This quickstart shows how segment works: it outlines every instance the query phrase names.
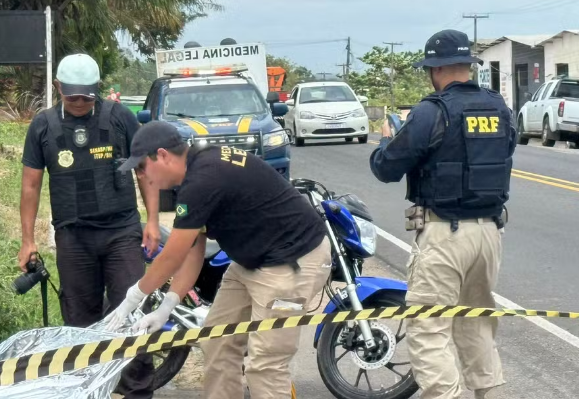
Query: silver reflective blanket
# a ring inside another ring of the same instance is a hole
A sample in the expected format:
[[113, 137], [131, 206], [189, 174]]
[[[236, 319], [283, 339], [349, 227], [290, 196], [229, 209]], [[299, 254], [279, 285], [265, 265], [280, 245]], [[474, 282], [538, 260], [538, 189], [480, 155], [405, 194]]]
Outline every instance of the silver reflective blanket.
[[[132, 359], [123, 359], [95, 365], [75, 371], [66, 372], [53, 376], [44, 377], [7, 386], [0, 386], [0, 398], [7, 399], [109, 399], [119, 380], [121, 371]], [[136, 311], [137, 317], [130, 316], [130, 320], [116, 333], [104, 331], [105, 324], [101, 321], [86, 328], [64, 327], [49, 327], [19, 332], [0, 344], [0, 361], [26, 355], [74, 345], [104, 340], [131, 335], [139, 335], [131, 333], [130, 328], [134, 321], [143, 316], [141, 312]]]

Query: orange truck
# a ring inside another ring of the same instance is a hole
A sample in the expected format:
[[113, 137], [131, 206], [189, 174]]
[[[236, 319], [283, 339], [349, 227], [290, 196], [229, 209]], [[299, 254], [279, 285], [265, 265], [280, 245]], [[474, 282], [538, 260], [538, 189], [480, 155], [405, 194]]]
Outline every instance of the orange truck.
[[288, 99], [288, 95], [287, 91], [283, 91], [283, 85], [285, 81], [286, 73], [285, 69], [281, 67], [277, 66], [267, 67], [268, 83], [268, 90], [271, 92], [278, 92], [280, 101], [284, 102]]

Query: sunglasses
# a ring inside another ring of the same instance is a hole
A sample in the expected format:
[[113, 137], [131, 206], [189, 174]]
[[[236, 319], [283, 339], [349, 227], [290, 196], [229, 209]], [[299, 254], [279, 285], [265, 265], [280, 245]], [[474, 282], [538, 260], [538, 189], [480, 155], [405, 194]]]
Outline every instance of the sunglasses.
[[82, 95], [71, 95], [67, 96], [64, 96], [68, 102], [76, 102], [80, 100], [81, 100], [84, 102], [94, 102], [96, 99], [93, 97], [86, 96]]

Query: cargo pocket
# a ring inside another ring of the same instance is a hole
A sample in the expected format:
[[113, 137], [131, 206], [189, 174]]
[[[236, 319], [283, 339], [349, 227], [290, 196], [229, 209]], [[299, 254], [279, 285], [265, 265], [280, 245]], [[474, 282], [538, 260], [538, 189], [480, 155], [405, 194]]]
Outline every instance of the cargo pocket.
[[469, 172], [469, 189], [473, 191], [501, 191], [505, 190], [505, 177], [507, 174], [506, 164], [497, 164], [493, 165], [471, 165]]

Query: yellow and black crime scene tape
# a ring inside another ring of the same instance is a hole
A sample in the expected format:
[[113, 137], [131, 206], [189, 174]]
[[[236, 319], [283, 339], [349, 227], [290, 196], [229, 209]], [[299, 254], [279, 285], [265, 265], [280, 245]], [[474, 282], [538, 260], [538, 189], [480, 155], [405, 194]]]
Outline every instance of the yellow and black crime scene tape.
[[0, 363], [0, 386], [4, 386], [84, 368], [93, 365], [123, 358], [130, 358], [140, 354], [159, 351], [216, 338], [253, 332], [327, 323], [338, 323], [355, 320], [401, 319], [501, 317], [511, 316], [530, 317], [536, 316], [558, 318], [579, 318], [579, 313], [552, 311], [500, 309], [434, 305], [432, 306], [410, 306], [366, 309], [361, 311], [347, 311], [324, 314], [317, 314], [251, 321], [223, 325], [209, 326], [199, 329], [165, 332], [118, 338], [66, 347], [6, 360]]

